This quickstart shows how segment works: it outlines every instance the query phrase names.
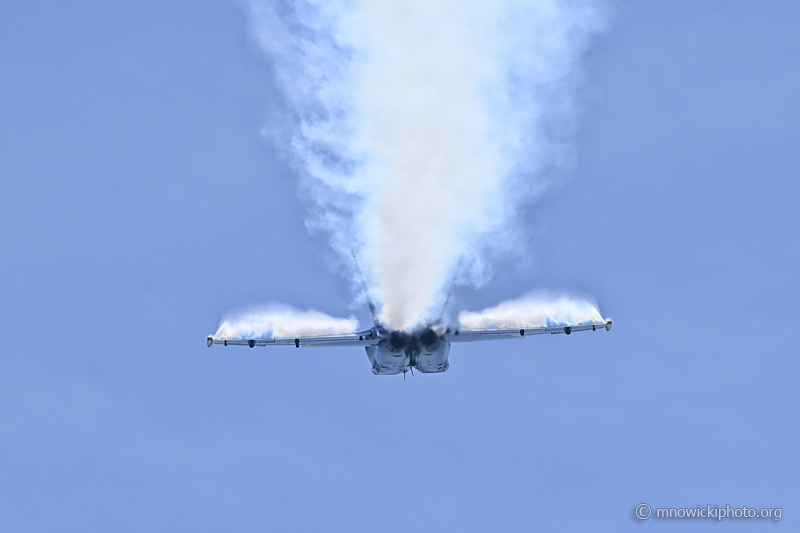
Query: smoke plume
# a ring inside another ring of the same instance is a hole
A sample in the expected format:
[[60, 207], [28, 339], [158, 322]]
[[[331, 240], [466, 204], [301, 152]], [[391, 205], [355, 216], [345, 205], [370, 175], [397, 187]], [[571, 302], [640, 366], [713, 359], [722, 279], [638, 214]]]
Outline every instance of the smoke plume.
[[[543, 189], [545, 170], [561, 164], [569, 146], [572, 95], [579, 76], [579, 60], [591, 35], [599, 29], [600, 14], [591, 2], [560, 0], [379, 0], [264, 2], [250, 2], [254, 34], [267, 56], [284, 97], [288, 116], [276, 117], [266, 129], [279, 139], [292, 139], [288, 149], [315, 204], [308, 227], [326, 230], [344, 265], [351, 267], [351, 252], [358, 254], [368, 297], [378, 305], [383, 323], [397, 329], [407, 329], [440, 315], [448, 288], [455, 282], [478, 284], [487, 278], [487, 252], [512, 245], [518, 233], [515, 208]], [[364, 285], [352, 267], [353, 286], [359, 291]]]

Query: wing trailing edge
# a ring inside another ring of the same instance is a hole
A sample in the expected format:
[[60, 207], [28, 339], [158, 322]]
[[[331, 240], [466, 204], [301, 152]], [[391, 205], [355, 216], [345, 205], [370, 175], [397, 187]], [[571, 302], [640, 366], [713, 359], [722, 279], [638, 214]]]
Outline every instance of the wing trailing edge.
[[230, 346], [248, 346], [252, 348], [256, 346], [287, 345], [292, 345], [296, 347], [311, 346], [366, 346], [378, 344], [380, 340], [372, 329], [367, 331], [341, 335], [307, 336], [266, 338], [262, 337], [249, 339], [245, 338], [215, 338], [210, 335], [207, 339], [207, 346], [217, 345]]
[[[341, 334], [318, 336], [240, 338], [216, 338], [210, 335], [207, 339], [207, 346], [217, 345], [230, 346], [250, 346], [293, 345], [298, 348], [308, 346], [358, 346], [363, 347], [377, 345], [385, 338], [378, 334], [376, 327], [369, 330], [348, 334]], [[574, 332], [587, 331], [611, 330], [612, 320], [601, 322], [566, 325], [529, 327], [521, 328], [496, 328], [476, 329], [448, 328], [440, 335], [445, 342], [469, 342], [498, 339], [521, 338], [528, 336], [546, 334], [564, 334], [569, 335]]]
[[596, 331], [603, 330], [610, 331], [612, 324], [611, 319], [603, 322], [586, 323], [571, 325], [545, 326], [518, 328], [457, 329], [448, 328], [444, 334], [444, 339], [449, 342], [467, 342], [505, 338], [521, 338], [532, 335], [551, 334], [564, 334], [569, 335], [574, 332], [585, 331]]

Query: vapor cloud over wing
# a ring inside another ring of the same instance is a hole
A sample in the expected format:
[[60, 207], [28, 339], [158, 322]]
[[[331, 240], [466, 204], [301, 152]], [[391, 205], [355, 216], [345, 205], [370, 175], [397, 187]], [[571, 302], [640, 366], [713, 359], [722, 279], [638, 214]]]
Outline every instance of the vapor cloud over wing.
[[226, 316], [215, 335], [214, 339], [252, 339], [301, 336], [316, 336], [353, 333], [358, 327], [358, 322], [355, 317], [337, 318], [313, 309], [302, 311], [285, 304], [274, 303], [261, 307], [253, 308]]
[[[283, 90], [288, 115], [265, 128], [279, 138], [292, 139], [288, 152], [316, 204], [308, 225], [330, 232], [332, 244], [348, 267], [352, 250], [358, 253], [369, 297], [378, 304], [383, 323], [397, 329], [408, 329], [440, 315], [447, 291], [452, 282], [478, 284], [486, 280], [487, 250], [511, 246], [520, 230], [515, 208], [543, 188], [542, 171], [559, 163], [569, 143], [572, 95], [579, 76], [579, 58], [602, 20], [591, 1], [543, 0], [378, 0], [269, 2], [251, 1], [253, 32], [266, 53], [277, 83]], [[361, 291], [362, 283], [354, 279], [353, 286]]]
[[586, 298], [545, 292], [532, 292], [517, 299], [504, 302], [494, 307], [488, 308], [479, 312], [461, 311], [458, 316], [459, 322], [463, 328], [472, 329], [501, 328], [527, 328], [544, 326], [577, 325], [584, 323], [596, 323], [605, 321], [597, 308], [596, 303]]

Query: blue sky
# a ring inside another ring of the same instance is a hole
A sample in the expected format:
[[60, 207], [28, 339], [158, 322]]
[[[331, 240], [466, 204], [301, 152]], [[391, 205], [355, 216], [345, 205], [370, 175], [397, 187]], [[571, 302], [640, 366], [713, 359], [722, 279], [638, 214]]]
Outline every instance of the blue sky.
[[[296, 174], [259, 133], [279, 100], [266, 63], [248, 33], [246, 11], [236, 2], [11, 3], [0, 8], [0, 314], [5, 332], [0, 355], [0, 522], [6, 531], [340, 530], [355, 531], [547, 531], [706, 530], [708, 522], [636, 521], [632, 510], [641, 501], [657, 507], [725, 506], [783, 507], [782, 530], [794, 530], [800, 522], [798, 298], [800, 163], [800, 8], [788, 2], [613, 3], [609, 29], [586, 54], [574, 166], [567, 177], [526, 211], [526, 258], [495, 263], [495, 278], [482, 289], [464, 289], [456, 296], [464, 308], [477, 309], [540, 287], [591, 293], [615, 323], [611, 332], [454, 347], [448, 373], [403, 379], [372, 376], [365, 353], [349, 349], [207, 349], [204, 342], [227, 310], [272, 299], [346, 316], [351, 296], [346, 281], [331, 270], [324, 235], [309, 236], [303, 221], [309, 203], [298, 191]], [[720, 526], [734, 531], [767, 527], [762, 521], [726, 521]]]

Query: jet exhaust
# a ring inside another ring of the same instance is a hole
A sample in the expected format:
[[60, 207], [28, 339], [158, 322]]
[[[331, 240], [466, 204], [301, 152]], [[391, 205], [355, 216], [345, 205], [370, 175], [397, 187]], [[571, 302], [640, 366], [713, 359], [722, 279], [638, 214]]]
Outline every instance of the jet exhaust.
[[[379, 0], [270, 2], [254, 0], [249, 3], [254, 35], [267, 55], [277, 84], [282, 88], [288, 112], [276, 115], [267, 129], [287, 151], [315, 203], [308, 226], [328, 232], [345, 268], [350, 268], [355, 290], [378, 304], [382, 324], [393, 330], [411, 331], [439, 317], [451, 283], [479, 285], [489, 277], [488, 257], [513, 245], [520, 229], [515, 218], [516, 207], [544, 189], [543, 171], [561, 163], [569, 145], [573, 93], [580, 74], [579, 60], [592, 35], [602, 28], [602, 17], [596, 3], [589, 0], [498, 0], [494, 2], [454, 0]], [[479, 314], [463, 314], [462, 320], [478, 323], [501, 319], [503, 305]], [[351, 250], [358, 250], [366, 289], [352, 266]], [[252, 322], [236, 322], [236, 327], [249, 328]]]

